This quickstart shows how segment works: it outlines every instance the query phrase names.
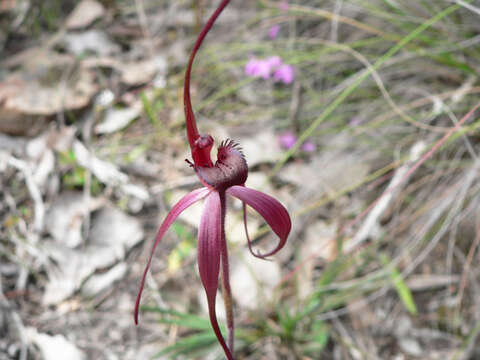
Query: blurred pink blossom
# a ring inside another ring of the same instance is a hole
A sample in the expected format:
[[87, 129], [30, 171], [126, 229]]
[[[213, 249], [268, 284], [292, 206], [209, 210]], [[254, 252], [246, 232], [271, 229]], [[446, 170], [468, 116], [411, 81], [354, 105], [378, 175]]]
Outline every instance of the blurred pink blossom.
[[282, 65], [282, 59], [279, 57], [281, 56], [272, 56], [264, 60], [267, 62], [271, 69], [276, 68]]
[[288, 131], [279, 135], [278, 140], [282, 148], [283, 147], [285, 149], [289, 149], [294, 146], [297, 141], [297, 138], [292, 132]]
[[353, 127], [357, 126], [361, 124], [361, 118], [359, 116], [355, 116], [353, 117], [352, 117], [349, 123], [349, 125]]
[[269, 34], [268, 32], [270, 39], [275, 39], [277, 37], [280, 30], [280, 25], [276, 24], [277, 25], [273, 25], [269, 30]]
[[264, 59], [251, 58], [245, 65], [245, 75], [255, 77], [260, 77], [264, 79], [269, 79], [273, 70], [273, 77], [276, 82], [280, 81], [286, 84], [290, 84], [293, 80], [294, 76], [294, 68], [292, 65], [284, 64], [279, 56], [271, 56], [271, 57]]
[[316, 144], [314, 143], [310, 140], [306, 140], [303, 144], [301, 148], [302, 150], [306, 152], [311, 153], [316, 151]]
[[276, 68], [276, 69], [273, 76], [275, 81], [281, 81], [286, 84], [290, 84], [293, 81], [294, 77], [294, 67], [291, 65], [285, 64], [283, 64]]
[[271, 67], [270, 63], [266, 60], [261, 60], [253, 58], [247, 62], [247, 63], [245, 67], [245, 74], [249, 76], [257, 77], [261, 77], [267, 80], [270, 76], [271, 71]]
[[282, 0], [281, 4], [280, 5], [280, 9], [284, 11], [288, 10], [289, 6], [287, 1], [286, 0]]
[[[297, 143], [298, 139], [296, 135], [292, 132], [291, 131], [288, 131], [284, 132], [278, 136], [278, 141], [281, 147], [287, 150], [291, 148]], [[315, 143], [314, 143], [310, 140], [307, 139], [301, 146], [301, 150], [306, 151], [304, 152], [310, 153], [315, 152], [317, 148]]]

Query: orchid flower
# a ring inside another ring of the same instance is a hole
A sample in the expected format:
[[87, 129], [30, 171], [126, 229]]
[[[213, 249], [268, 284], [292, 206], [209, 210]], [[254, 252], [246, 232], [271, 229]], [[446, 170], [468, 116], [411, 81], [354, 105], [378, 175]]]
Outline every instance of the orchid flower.
[[[243, 216], [248, 246], [253, 255], [263, 259], [275, 254], [284, 246], [291, 229], [291, 221], [287, 210], [274, 198], [261, 192], [245, 187], [248, 174], [247, 162], [238, 144], [231, 140], [223, 141], [218, 148], [216, 163], [212, 162], [210, 155], [214, 140], [210, 135], [201, 135], [198, 131], [190, 98], [190, 74], [195, 55], [206, 35], [219, 15], [228, 4], [230, 0], [223, 0], [206, 24], [198, 37], [190, 56], [185, 76], [184, 93], [184, 105], [187, 136], [191, 151], [193, 162], [187, 161], [197, 174], [204, 187], [192, 191], [175, 204], [160, 227], [158, 232], [142, 278], [136, 301], [134, 315], [135, 323], [138, 323], [138, 313], [140, 301], [146, 278], [156, 247], [170, 226], [184, 210], [201, 199], [205, 199], [204, 209], [200, 222], [198, 234], [198, 264], [200, 277], [206, 293], [210, 321], [214, 332], [228, 359], [234, 360], [234, 324], [230, 283], [227, 245], [225, 231], [226, 199], [228, 195], [240, 199], [243, 204]], [[261, 215], [279, 238], [278, 243], [274, 249], [264, 254], [253, 253], [252, 244], [247, 232], [246, 215], [246, 205], [251, 206]], [[226, 309], [228, 337], [226, 342], [218, 326], [215, 304], [220, 272], [222, 281], [221, 285]]]

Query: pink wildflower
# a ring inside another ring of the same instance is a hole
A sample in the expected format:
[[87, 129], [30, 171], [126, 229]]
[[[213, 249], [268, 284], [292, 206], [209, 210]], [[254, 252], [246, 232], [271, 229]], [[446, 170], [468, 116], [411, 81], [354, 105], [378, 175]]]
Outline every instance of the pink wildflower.
[[253, 58], [247, 62], [247, 63], [245, 67], [245, 74], [249, 76], [258, 77], [262, 77], [263, 79], [267, 79], [270, 77], [271, 71], [271, 67], [270, 63], [266, 60], [260, 60]]
[[277, 68], [282, 65], [282, 59], [279, 57], [281, 56], [271, 56], [265, 60], [268, 65], [271, 68], [269, 69], [273, 69]]
[[349, 124], [350, 126], [355, 127], [361, 124], [361, 118], [359, 116], [355, 116], [350, 120]]
[[282, 148], [289, 149], [293, 147], [297, 141], [297, 138], [292, 132], [288, 131], [286, 132], [285, 132], [278, 137], [279, 142]]
[[[291, 148], [297, 143], [298, 139], [296, 135], [290, 131], [287, 131], [278, 136], [278, 140], [281, 147], [287, 150]], [[312, 141], [307, 139], [302, 145], [300, 149], [308, 153], [311, 153], [316, 151], [316, 144], [312, 142]]]
[[269, 30], [269, 35], [270, 39], [274, 40], [277, 37], [280, 30], [280, 25], [276, 24], [277, 25], [273, 25]]
[[281, 64], [275, 71], [273, 76], [275, 81], [281, 81], [286, 84], [290, 84], [293, 81], [294, 77], [294, 67], [291, 65], [285, 64]]
[[311, 141], [312, 140], [308, 140], [304, 142], [301, 148], [302, 150], [306, 152], [311, 153], [316, 151], [316, 144]]

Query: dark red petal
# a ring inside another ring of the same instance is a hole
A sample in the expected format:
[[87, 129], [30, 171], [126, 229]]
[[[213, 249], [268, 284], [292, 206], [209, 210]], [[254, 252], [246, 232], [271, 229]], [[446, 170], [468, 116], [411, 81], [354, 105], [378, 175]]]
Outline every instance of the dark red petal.
[[202, 188], [193, 191], [189, 193], [177, 202], [168, 214], [161, 226], [157, 234], [153, 247], [143, 274], [139, 290], [137, 295], [135, 307], [134, 314], [135, 323], [138, 324], [138, 313], [141, 296], [145, 283], [146, 276], [150, 266], [156, 248], [165, 233], [171, 225], [176, 219], [179, 215], [183, 211], [194, 203], [198, 201], [208, 195], [211, 190], [207, 188]]
[[204, 209], [201, 220], [198, 235], [198, 263], [200, 276], [206, 292], [208, 304], [210, 320], [217, 339], [223, 348], [228, 359], [234, 359], [226, 344], [219, 327], [216, 314], [215, 303], [219, 279], [222, 228], [221, 217], [221, 203], [219, 193], [214, 191], [207, 196]]
[[291, 229], [291, 222], [289, 214], [282, 204], [272, 197], [261, 192], [242, 186], [232, 186], [227, 191], [227, 193], [238, 198], [239, 199], [255, 209], [265, 220], [280, 239], [280, 240], [276, 248], [265, 254], [253, 254], [258, 257], [264, 258], [274, 254], [280, 250], [285, 244]]

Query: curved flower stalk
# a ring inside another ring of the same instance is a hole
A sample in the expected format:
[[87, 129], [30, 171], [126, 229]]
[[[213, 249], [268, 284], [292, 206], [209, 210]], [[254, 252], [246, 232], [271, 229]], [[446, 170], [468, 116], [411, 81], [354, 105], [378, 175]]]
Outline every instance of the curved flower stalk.
[[[245, 230], [247, 230], [245, 209], [248, 204], [261, 215], [280, 239], [274, 249], [265, 254], [253, 253], [251, 241], [247, 231], [246, 236], [250, 251], [255, 257], [264, 258], [273, 255], [284, 246], [291, 229], [291, 221], [287, 210], [275, 199], [261, 192], [245, 187], [248, 174], [247, 162], [238, 144], [231, 140], [223, 141], [218, 148], [216, 163], [212, 162], [210, 155], [214, 139], [209, 135], [200, 135], [197, 128], [190, 98], [190, 76], [194, 57], [204, 38], [221, 12], [228, 4], [230, 0], [223, 0], [211, 17], [198, 37], [190, 56], [185, 78], [184, 101], [187, 135], [191, 150], [193, 162], [187, 161], [195, 171], [204, 187], [190, 192], [174, 205], [162, 224], [158, 232], [141, 281], [134, 312], [135, 323], [138, 323], [138, 310], [145, 281], [156, 247], [168, 229], [182, 211], [201, 199], [205, 199], [204, 209], [200, 222], [198, 234], [198, 264], [200, 277], [207, 296], [209, 315], [213, 330], [228, 359], [234, 360], [234, 323], [231, 291], [229, 277], [228, 252], [225, 231], [226, 199], [227, 195], [240, 199], [243, 204]], [[227, 342], [221, 333], [216, 316], [215, 302], [221, 270], [221, 285], [226, 307], [228, 335]]]

